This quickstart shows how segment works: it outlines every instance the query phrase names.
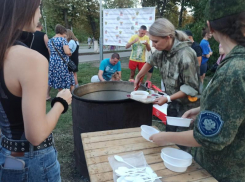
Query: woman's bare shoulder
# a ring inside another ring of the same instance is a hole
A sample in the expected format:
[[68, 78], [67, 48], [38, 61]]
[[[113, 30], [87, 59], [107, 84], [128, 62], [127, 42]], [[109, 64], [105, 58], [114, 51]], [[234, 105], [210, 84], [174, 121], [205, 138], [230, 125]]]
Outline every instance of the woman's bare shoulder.
[[38, 64], [39, 66], [44, 65], [42, 66], [48, 65], [48, 62], [46, 58], [42, 55], [36, 51], [26, 47], [18, 45], [14, 46], [12, 46], [9, 50], [6, 58], [10, 61], [14, 61], [17, 64], [23, 64], [28, 66], [29, 65]]

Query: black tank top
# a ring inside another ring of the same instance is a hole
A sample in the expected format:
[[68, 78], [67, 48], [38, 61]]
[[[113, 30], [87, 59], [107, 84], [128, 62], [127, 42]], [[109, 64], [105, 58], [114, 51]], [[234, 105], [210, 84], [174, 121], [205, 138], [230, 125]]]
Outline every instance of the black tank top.
[[36, 31], [34, 34], [34, 41], [33, 41], [31, 49], [35, 50], [44, 56], [45, 56], [48, 61], [49, 61], [49, 53], [44, 40], [44, 37], [46, 34], [40, 31]]
[[78, 63], [79, 50], [79, 46], [77, 42], [75, 40], [76, 45], [77, 45], [76, 49], [72, 54], [70, 58], [70, 59], [76, 63]]
[[[16, 140], [25, 139], [24, 130], [24, 125], [22, 111], [22, 107], [21, 102], [22, 104], [22, 98], [14, 95], [8, 90], [5, 83], [4, 76], [3, 68], [1, 69], [0, 70], [0, 125], [2, 133], [2, 134], [6, 136], [7, 138]], [[18, 41], [14, 44], [17, 45], [22, 45], [27, 47], [26, 45]]]

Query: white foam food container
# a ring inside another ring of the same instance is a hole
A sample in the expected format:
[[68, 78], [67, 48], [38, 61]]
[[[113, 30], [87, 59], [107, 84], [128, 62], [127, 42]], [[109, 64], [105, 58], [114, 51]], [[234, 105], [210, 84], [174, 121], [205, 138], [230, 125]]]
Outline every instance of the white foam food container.
[[168, 163], [177, 166], [188, 166], [192, 164], [192, 155], [184, 151], [174, 148], [166, 147], [161, 150], [161, 155], [163, 160]]
[[177, 172], [181, 172], [179, 173], [184, 172], [187, 170], [188, 166], [184, 167], [178, 166], [176, 166], [165, 161], [164, 162], [165, 167], [172, 171]]
[[190, 165], [183, 165], [183, 166], [171, 163], [165, 160], [164, 159], [163, 155], [161, 152], [161, 157], [164, 162], [165, 167], [170, 170], [176, 172], [185, 172], [189, 166]]
[[161, 132], [156, 129], [150, 126], [145, 125], [141, 125], [141, 133], [142, 137], [148, 141], [153, 142], [149, 140], [150, 137], [155, 134], [160, 133], [158, 132]]
[[148, 97], [149, 93], [145, 91], [134, 91], [132, 92], [131, 93], [131, 97], [134, 99], [139, 100], [143, 100], [147, 99], [147, 95]]
[[173, 117], [166, 116], [168, 126], [169, 125], [176, 126], [185, 127], [189, 127], [192, 119], [187, 118]]

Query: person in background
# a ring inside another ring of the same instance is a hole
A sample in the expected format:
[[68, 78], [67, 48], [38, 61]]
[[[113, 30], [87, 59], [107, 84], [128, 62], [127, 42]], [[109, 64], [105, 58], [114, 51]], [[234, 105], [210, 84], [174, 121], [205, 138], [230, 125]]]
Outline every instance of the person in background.
[[[69, 60], [69, 56], [71, 56], [71, 52], [69, 48], [68, 43], [66, 39], [67, 35], [67, 31], [66, 28], [61, 25], [57, 24], [55, 28], [56, 35], [51, 39], [50, 39], [48, 43], [48, 47], [50, 51], [50, 55], [49, 76], [49, 86], [55, 89], [58, 89], [59, 91], [63, 89], [69, 89], [72, 91], [74, 88], [75, 83], [74, 78], [73, 72], [69, 72], [68, 67], [66, 63], [64, 63], [63, 58], [67, 63]], [[57, 51], [58, 49], [59, 53]], [[60, 52], [61, 56], [59, 54]]]
[[146, 60], [145, 61], [145, 56], [146, 50], [149, 51], [151, 50], [149, 43], [149, 37], [146, 35], [147, 31], [147, 27], [143, 25], [142, 25], [139, 30], [139, 33], [131, 37], [126, 46], [126, 49], [130, 48], [132, 45], [132, 50], [129, 62], [129, 69], [131, 70], [130, 77], [129, 81], [134, 81], [134, 79], [136, 68], [140, 71], [144, 65]]
[[[162, 105], [168, 102], [168, 111], [167, 109], [168, 116], [179, 117], [186, 111], [192, 108], [197, 107], [201, 104], [198, 99], [193, 102], [189, 100], [189, 96], [195, 97], [195, 96], [199, 95], [199, 91], [200, 81], [199, 72], [200, 68], [197, 59], [196, 54], [190, 46], [192, 44], [189, 40], [188, 36], [183, 32], [175, 29], [174, 25], [168, 20], [164, 18], [160, 18], [155, 21], [152, 25], [149, 30], [150, 38], [156, 50], [153, 54], [150, 60], [147, 61], [139, 73], [137, 74], [134, 85], [136, 88], [140, 83], [140, 78], [146, 74], [153, 66], [157, 66], [160, 72], [163, 82], [165, 86], [165, 91], [168, 96], [164, 97], [160, 97], [155, 100], [155, 104]], [[166, 127], [166, 131], [176, 131], [178, 127], [173, 127], [167, 124]]]
[[202, 60], [201, 64], [200, 69], [201, 82], [203, 83], [205, 76], [205, 75], [207, 71], [208, 63], [207, 63], [210, 57], [213, 53], [213, 51], [211, 49], [210, 45], [208, 41], [212, 36], [212, 35], [208, 29], [209, 28], [203, 28], [202, 30], [202, 34], [203, 38], [200, 44], [200, 45], [202, 49]]
[[91, 48], [91, 44], [92, 40], [91, 37], [88, 37], [87, 41], [88, 45], [89, 50]]
[[[36, 28], [36, 32], [34, 34], [34, 38], [31, 49], [35, 50], [44, 56], [47, 60], [49, 63], [49, 53], [48, 49], [47, 45], [48, 47], [48, 42], [49, 40], [47, 35], [45, 34], [47, 33], [42, 32], [43, 27], [41, 23], [39, 21], [38, 24]], [[46, 100], [51, 100], [50, 91], [51, 89], [48, 85], [47, 95]]]
[[67, 89], [60, 91], [52, 102], [52, 108], [46, 115], [46, 94], [48, 87], [47, 83], [48, 77], [48, 63], [45, 57], [36, 51], [32, 50], [18, 39], [22, 30], [33, 33], [36, 31], [36, 27], [41, 16], [40, 11], [40, 0], [0, 0], [0, 82], [1, 80], [0, 88], [1, 92], [0, 97], [0, 126], [1, 130], [0, 141], [0, 181], [4, 182], [17, 182], [22, 181], [45, 182], [49, 181], [56, 182], [61, 182], [60, 171], [60, 165], [57, 159], [57, 151], [54, 146], [54, 138], [52, 132], [56, 125], [61, 114], [67, 111], [69, 103], [71, 105], [71, 92]]
[[118, 53], [113, 53], [111, 57], [112, 58], [107, 58], [101, 61], [99, 70], [98, 75], [96, 75], [91, 78], [91, 82], [97, 82], [110, 81], [112, 77], [112, 75], [116, 72], [118, 72], [120, 79], [121, 77], [121, 68], [120, 57]]
[[41, 23], [39, 21], [38, 24], [36, 28], [36, 32], [34, 34], [34, 38], [33, 43], [31, 49], [35, 50], [39, 52], [41, 54], [49, 61], [49, 56], [48, 45], [48, 41], [49, 41], [48, 37], [46, 33], [42, 32], [43, 27]]
[[94, 45], [94, 40], [95, 40], [93, 36], [91, 39], [91, 40], [93, 47]]
[[71, 51], [72, 55], [71, 54], [70, 58], [75, 64], [77, 68], [73, 73], [74, 74], [75, 84], [75, 88], [79, 86], [77, 76], [79, 60], [79, 44], [78, 40], [75, 36], [73, 32], [71, 30], [67, 29], [67, 39], [70, 51]]
[[214, 76], [207, 87], [203, 92], [201, 100], [201, 106], [193, 109], [186, 112], [182, 117], [187, 118], [192, 118], [194, 121], [194, 129], [189, 131], [174, 133], [164, 132], [151, 136], [150, 140], [159, 145], [164, 145], [167, 143], [174, 143], [180, 145], [189, 146], [193, 147], [192, 153], [194, 160], [204, 168], [220, 182], [245, 182], [245, 157], [245, 143], [244, 139], [245, 129], [245, 54], [245, 0], [225, 0], [221, 1], [213, 0], [209, 0], [206, 8], [208, 22], [208, 26], [215, 40], [221, 44], [225, 52], [226, 56], [218, 67]]
[[202, 59], [202, 49], [200, 45], [196, 42], [194, 41], [192, 32], [189, 30], [185, 30], [184, 32], [186, 33], [192, 43], [191, 48], [194, 49], [194, 50], [196, 53], [199, 65], [201, 65]]

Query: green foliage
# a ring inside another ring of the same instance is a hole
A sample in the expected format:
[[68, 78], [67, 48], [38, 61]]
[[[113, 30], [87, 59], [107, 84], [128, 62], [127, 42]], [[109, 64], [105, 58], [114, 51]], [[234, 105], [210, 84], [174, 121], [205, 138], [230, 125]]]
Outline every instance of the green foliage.
[[[200, 43], [203, 38], [201, 34], [202, 34], [202, 28], [208, 27], [207, 26], [207, 21], [205, 17], [205, 10], [207, 2], [207, 0], [190, 0], [189, 2], [189, 6], [192, 7], [194, 22], [185, 26], [183, 29], [188, 29], [192, 31], [194, 40], [199, 43]], [[216, 62], [219, 56], [219, 52], [218, 49], [219, 43], [213, 38], [212, 37], [209, 41], [211, 48], [213, 51], [213, 55], [209, 58], [208, 65], [210, 67]], [[211, 72], [207, 72], [207, 75], [211, 75], [212, 74]]]
[[161, 18], [163, 17], [171, 19], [171, 18], [176, 20], [177, 18], [178, 20], [178, 8], [174, 7], [178, 4], [178, 0], [142, 0], [142, 7], [152, 7], [156, 6], [156, 18]]
[[[88, 36], [93, 36], [98, 39], [99, 35], [99, 4], [97, 0], [42, 0], [42, 17], [46, 16], [47, 28], [49, 38], [55, 35], [54, 30], [56, 24], [60, 24], [68, 28], [73, 30], [75, 34], [81, 42], [86, 40]], [[40, 21], [44, 23], [44, 18]]]
[[137, 1], [135, 0], [106, 0], [105, 4], [103, 5], [104, 9], [108, 9], [123, 8], [132, 8], [136, 7]]

